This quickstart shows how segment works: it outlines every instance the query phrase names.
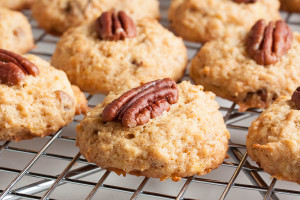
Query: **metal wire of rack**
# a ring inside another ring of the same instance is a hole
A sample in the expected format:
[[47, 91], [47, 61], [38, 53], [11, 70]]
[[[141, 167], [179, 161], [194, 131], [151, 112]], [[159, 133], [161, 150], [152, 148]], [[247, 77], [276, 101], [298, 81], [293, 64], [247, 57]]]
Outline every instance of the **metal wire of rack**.
[[[227, 127], [230, 131], [232, 136], [228, 153], [228, 157], [218, 169], [213, 171], [214, 175], [196, 176], [184, 178], [178, 183], [168, 181], [162, 182], [145, 177], [118, 177], [109, 171], [101, 169], [83, 158], [75, 147], [75, 126], [79, 123], [82, 116], [74, 119], [73, 123], [54, 134], [45, 138], [34, 139], [30, 142], [23, 141], [18, 143], [6, 141], [0, 143], [0, 199], [10, 200], [17, 199], [93, 199], [103, 199], [104, 195], [97, 195], [105, 190], [113, 191], [105, 197], [112, 199], [183, 199], [187, 200], [198, 199], [239, 199], [244, 198], [248, 195], [253, 195], [248, 199], [257, 199], [261, 198], [273, 200], [286, 199], [300, 199], [300, 192], [299, 185], [273, 179], [248, 158], [243, 139], [235, 141], [235, 137], [246, 137], [249, 123], [260, 114], [260, 110], [251, 110], [242, 113], [237, 110], [236, 105], [230, 102], [218, 99], [221, 105], [220, 110], [224, 115]], [[30, 15], [30, 11], [25, 11], [33, 28], [37, 48], [31, 52], [48, 60], [50, 59], [58, 38], [49, 35], [39, 28]], [[300, 18], [297, 14], [282, 13], [286, 21], [294, 28], [300, 27], [300, 21], [295, 20]], [[166, 15], [170, 0], [161, 0], [162, 17], [161, 22], [164, 26], [168, 26]], [[192, 58], [201, 46], [200, 44], [185, 42], [189, 52], [189, 58]], [[86, 95], [91, 107], [95, 106], [104, 97], [104, 95]], [[49, 168], [58, 167], [57, 171], [51, 173], [47, 170], [36, 170], [38, 163], [49, 163]], [[64, 185], [70, 185], [72, 189], [80, 185], [84, 194], [77, 196], [71, 195], [77, 192], [73, 189], [64, 191]], [[176, 189], [172, 193], [167, 190], [169, 184]], [[114, 177], [119, 183], [108, 181], [110, 177]], [[113, 196], [118, 192], [122, 193], [122, 198]], [[133, 179], [135, 184], [129, 184], [128, 179]], [[71, 150], [63, 150], [68, 146], [72, 146]], [[63, 193], [68, 193], [67, 196], [58, 196]], [[184, 80], [189, 79], [186, 73]], [[205, 191], [201, 191], [201, 187], [205, 187]], [[61, 161], [65, 164], [57, 164]], [[208, 184], [210, 189], [206, 190]], [[18, 160], [13, 159], [18, 156]], [[56, 193], [57, 189], [61, 192]], [[212, 197], [215, 192], [216, 196]]]

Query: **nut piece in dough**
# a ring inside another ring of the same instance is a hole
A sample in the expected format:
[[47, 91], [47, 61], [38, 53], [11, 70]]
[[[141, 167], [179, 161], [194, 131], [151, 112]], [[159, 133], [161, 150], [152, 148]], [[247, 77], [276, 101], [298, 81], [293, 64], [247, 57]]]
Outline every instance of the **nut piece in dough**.
[[295, 91], [292, 96], [292, 102], [294, 102], [298, 110], [300, 110], [300, 87], [298, 87]]

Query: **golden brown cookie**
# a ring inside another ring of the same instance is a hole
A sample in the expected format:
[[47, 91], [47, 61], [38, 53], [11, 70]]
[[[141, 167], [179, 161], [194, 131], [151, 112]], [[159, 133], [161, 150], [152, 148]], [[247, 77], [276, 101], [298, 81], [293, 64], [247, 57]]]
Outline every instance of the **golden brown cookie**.
[[280, 0], [281, 2], [281, 8], [286, 11], [291, 12], [300, 12], [300, 0]]
[[[86, 100], [82, 98], [81, 92], [75, 88], [75, 93], [64, 72], [51, 67], [49, 63], [33, 55], [27, 55], [23, 57], [18, 57], [13, 54], [0, 50], [0, 134], [0, 140], [18, 140], [29, 139], [35, 137], [43, 137], [52, 134], [62, 127], [70, 123], [73, 119], [76, 110], [76, 106], [84, 110]], [[81, 96], [81, 98], [77, 98], [74, 96]]]
[[33, 3], [36, 0], [0, 0], [0, 7], [3, 7], [8, 8], [14, 10], [21, 10], [30, 8], [30, 7]]
[[159, 4], [158, 0], [38, 0], [34, 2], [32, 8], [32, 12], [33, 16], [42, 28], [48, 32], [56, 35], [60, 35], [69, 28], [76, 26], [83, 22], [92, 20], [99, 16], [102, 12], [113, 9], [118, 10], [123, 10], [130, 14], [129, 15], [135, 19], [139, 19], [144, 17], [159, 18]]
[[169, 12], [170, 27], [180, 36], [187, 40], [198, 42], [205, 42], [224, 37], [236, 35], [246, 30], [249, 30], [256, 21], [260, 19], [265, 19], [268, 21], [279, 19], [280, 17], [278, 9], [280, 5], [279, 0], [258, 0], [254, 3], [237, 3], [233, 0], [172, 0]]
[[160, 25], [156, 20], [145, 18], [136, 22], [136, 32], [134, 37], [113, 41], [100, 38], [95, 27], [98, 20], [90, 22], [69, 30], [63, 35], [58, 43], [52, 58], [52, 65], [57, 68], [65, 71], [68, 76], [71, 83], [79, 86], [81, 90], [93, 93], [102, 93], [107, 94], [111, 91], [116, 91], [119, 87], [128, 88], [139, 85], [141, 82], [145, 82], [159, 78], [170, 77], [177, 81], [183, 76], [187, 62], [187, 51], [182, 40]]
[[300, 131], [299, 127], [300, 121], [300, 112], [297, 108], [294, 102], [292, 102], [290, 97], [285, 96], [279, 98], [254, 121], [249, 129], [249, 133], [247, 137], [246, 145], [249, 156], [261, 166], [266, 172], [280, 180], [292, 181], [300, 184]]
[[33, 48], [34, 48], [34, 42], [31, 27], [26, 17], [20, 12], [14, 11], [4, 8], [0, 8], [0, 18], [1, 16], [0, 25], [0, 48], [9, 50], [18, 53], [22, 54], [27, 52]]
[[[96, 107], [90, 110], [82, 121], [77, 127], [77, 135], [76, 141], [82, 155], [90, 162], [94, 162], [99, 166], [106, 169], [112, 170], [119, 174], [125, 173], [163, 179], [171, 178], [177, 182], [182, 177], [192, 176], [196, 174], [201, 175], [208, 173], [212, 170], [218, 168], [225, 158], [228, 147], [229, 132], [227, 130], [221, 114], [218, 110], [219, 106], [214, 99], [215, 95], [210, 92], [203, 92], [203, 87], [193, 85], [185, 81], [177, 85], [179, 94], [177, 102], [170, 105], [169, 111], [166, 110], [142, 125], [137, 125], [130, 128], [126, 127], [124, 123], [130, 121], [128, 117], [137, 105], [141, 105], [146, 95], [138, 98], [133, 96], [131, 99], [135, 98], [133, 104], [127, 108], [123, 108], [125, 111], [121, 121], [115, 121], [105, 122], [104, 119], [108, 121], [107, 113], [103, 115], [106, 106], [111, 105], [109, 108], [113, 110], [118, 103], [111, 103], [120, 97], [128, 96], [128, 92], [122, 91], [116, 93], [112, 92], [105, 98], [103, 102]], [[159, 112], [156, 106], [165, 107], [165, 103], [159, 102], [149, 103], [150, 107], [142, 107], [135, 119], [140, 122], [144, 122], [145, 116], [152, 116], [155, 113]], [[173, 90], [165, 89], [164, 94], [172, 94]], [[167, 97], [168, 102], [171, 102], [174, 96]], [[150, 92], [150, 97], [154, 93], [158, 91], [154, 89], [154, 92]], [[147, 115], [147, 110], [150, 111], [151, 115]], [[119, 117], [123, 114], [119, 113]]]
[[[294, 40], [286, 43], [280, 41], [268, 43], [270, 49], [256, 49], [264, 45], [257, 43], [255, 37], [252, 44], [250, 41], [247, 48], [247, 42], [250, 33], [245, 33], [241, 37], [237, 36], [217, 40], [206, 43], [200, 50], [197, 55], [193, 58], [190, 70], [190, 76], [196, 83], [204, 86], [205, 90], [212, 91], [219, 96], [235, 102], [240, 105], [240, 110], [244, 111], [250, 108], [265, 108], [272, 104], [272, 102], [282, 95], [291, 95], [296, 87], [300, 84], [299, 75], [300, 77], [300, 33], [289, 31]], [[285, 44], [285, 47], [290, 47], [289, 49], [285, 48], [278, 48], [271, 45], [274, 44]], [[262, 41], [271, 41], [272, 37]], [[273, 32], [269, 31], [271, 37]], [[281, 27], [286, 27], [283, 23]], [[265, 58], [263, 55], [269, 55]], [[257, 27], [258, 32], [260, 27]]]
[[82, 114], [86, 114], [89, 109], [88, 105], [87, 104], [88, 102], [84, 95], [78, 86], [73, 85], [71, 86], [74, 93], [75, 101], [76, 101], [76, 105], [75, 114], [78, 115]]

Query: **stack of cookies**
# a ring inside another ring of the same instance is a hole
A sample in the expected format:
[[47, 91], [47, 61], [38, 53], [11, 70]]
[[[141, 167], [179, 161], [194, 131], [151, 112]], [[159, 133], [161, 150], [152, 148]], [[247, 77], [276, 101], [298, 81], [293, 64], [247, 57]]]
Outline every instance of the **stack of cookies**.
[[[254, 108], [266, 109], [250, 128], [247, 138], [247, 149], [251, 158], [255, 161], [266, 171], [276, 178], [300, 183], [300, 130], [298, 125], [300, 121], [300, 81], [300, 34], [294, 31], [280, 18], [280, 0], [172, 0], [169, 12], [170, 30], [163, 27], [157, 20], [160, 16], [158, 0], [22, 0], [0, 1], [1, 35], [7, 39], [0, 41], [0, 140], [20, 140], [51, 135], [71, 122], [76, 114], [85, 114], [84, 118], [77, 127], [76, 141], [82, 155], [89, 161], [101, 167], [123, 175], [128, 174], [178, 181], [182, 177], [205, 174], [219, 167], [226, 158], [230, 134], [227, 129], [215, 98], [215, 94], [238, 104], [241, 112]], [[29, 23], [23, 14], [8, 9], [20, 10], [31, 7], [33, 17], [46, 32], [60, 37], [50, 63], [33, 55], [21, 55], [34, 48], [32, 33]], [[183, 39], [204, 44], [190, 64], [189, 75], [195, 84], [181, 80], [188, 64], [187, 51]], [[83, 91], [93, 94], [104, 94], [108, 96], [96, 108], [89, 109]], [[289, 11], [300, 11], [297, 0], [281, 0], [281, 7]]]

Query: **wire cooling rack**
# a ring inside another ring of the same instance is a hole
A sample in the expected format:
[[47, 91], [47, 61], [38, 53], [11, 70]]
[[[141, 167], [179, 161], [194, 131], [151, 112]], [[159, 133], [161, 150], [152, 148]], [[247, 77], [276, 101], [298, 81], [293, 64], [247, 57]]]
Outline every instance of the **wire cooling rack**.
[[[242, 113], [237, 110], [237, 106], [231, 102], [217, 98], [221, 106], [220, 110], [223, 114], [228, 128], [231, 134], [230, 147], [228, 153], [228, 157], [220, 167], [207, 175], [184, 178], [178, 182], [167, 181], [161, 182], [157, 179], [131, 176], [123, 177], [99, 168], [93, 164], [86, 161], [80, 154], [75, 145], [75, 128], [82, 116], [76, 117], [72, 123], [51, 136], [18, 142], [0, 142], [0, 199], [10, 200], [17, 199], [142, 199], [183, 199], [187, 200], [198, 199], [268, 199], [272, 200], [287, 199], [300, 200], [300, 187], [296, 184], [273, 179], [248, 158], [245, 148], [245, 139], [250, 123], [260, 114], [260, 110], [252, 110]], [[39, 28], [30, 15], [30, 11], [24, 11], [25, 14], [31, 22], [37, 47], [32, 53], [49, 60], [54, 50], [58, 38], [49, 35]], [[281, 13], [284, 18], [294, 30], [300, 29], [300, 15], [288, 13]], [[161, 0], [162, 24], [168, 28], [168, 23], [166, 15], [170, 0]], [[200, 44], [186, 42], [190, 60], [201, 47]], [[86, 95], [91, 107], [102, 101], [103, 95]], [[183, 80], [189, 80], [187, 73]]]

